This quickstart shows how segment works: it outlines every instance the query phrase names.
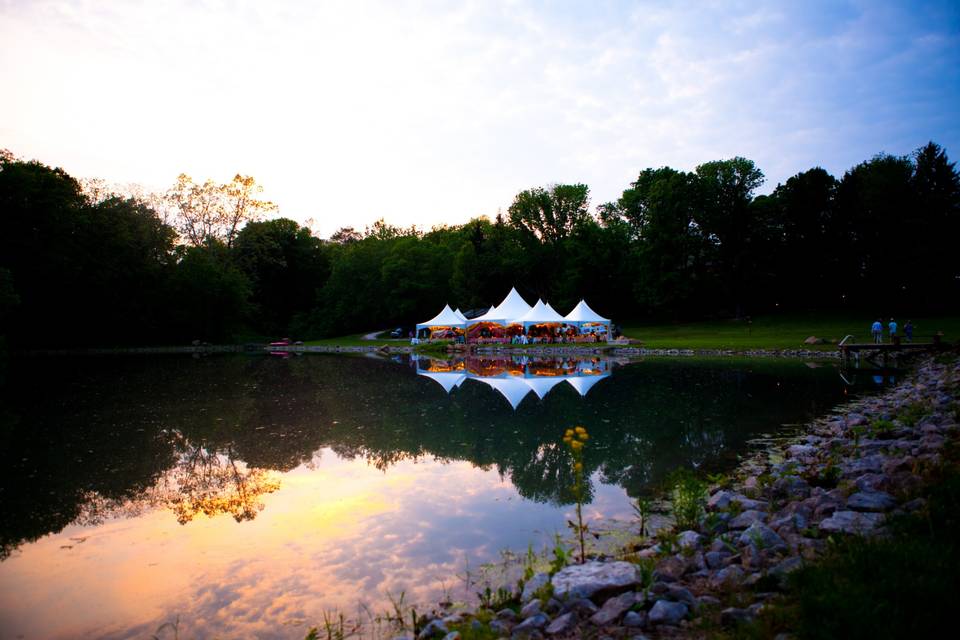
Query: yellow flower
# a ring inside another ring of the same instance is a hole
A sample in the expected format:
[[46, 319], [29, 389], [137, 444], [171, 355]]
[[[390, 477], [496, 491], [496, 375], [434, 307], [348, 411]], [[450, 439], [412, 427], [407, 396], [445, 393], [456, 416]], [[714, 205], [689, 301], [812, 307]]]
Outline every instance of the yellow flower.
[[570, 443], [571, 448], [575, 451], [579, 451], [583, 447], [583, 443], [578, 440], [575, 440]]
[[579, 439], [583, 441], [587, 441], [589, 438], [588, 434], [586, 433], [583, 433], [579, 434]]
[[566, 436], [563, 438], [563, 442], [569, 444], [572, 442], [572, 438], [568, 436]]
[[577, 434], [586, 434], [587, 432], [585, 428], [581, 426], [577, 426], [576, 425], [575, 430]]
[[578, 462], [574, 464], [574, 467], [575, 471], [579, 472], [582, 471], [583, 467], [582, 463]]
[[574, 434], [574, 430], [571, 429], [567, 429], [564, 434], [565, 437], [573, 437]]

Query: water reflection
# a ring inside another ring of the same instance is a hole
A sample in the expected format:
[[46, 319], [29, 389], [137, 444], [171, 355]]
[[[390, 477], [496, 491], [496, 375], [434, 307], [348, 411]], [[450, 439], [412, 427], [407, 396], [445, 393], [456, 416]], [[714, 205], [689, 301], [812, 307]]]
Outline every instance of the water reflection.
[[610, 375], [610, 371], [615, 361], [611, 359], [591, 358], [550, 358], [517, 355], [497, 357], [480, 357], [472, 356], [450, 360], [430, 358], [411, 358], [418, 374], [431, 379], [438, 383], [448, 394], [468, 380], [485, 384], [499, 392], [514, 410], [531, 391], [542, 401], [557, 384], [567, 383], [582, 396], [586, 396], [594, 385]]
[[[758, 433], [819, 414], [844, 398], [843, 384], [832, 367], [810, 369], [797, 362], [653, 361], [634, 363], [564, 359], [390, 360], [336, 357], [267, 358], [266, 357], [36, 360], [22, 362], [0, 408], [0, 507], [0, 626], [33, 636], [144, 636], [179, 613], [190, 623], [188, 637], [227, 636], [303, 637], [304, 624], [320, 620], [322, 609], [381, 599], [386, 588], [426, 602], [439, 593], [438, 579], [493, 558], [504, 547], [520, 548], [563, 528], [571, 500], [570, 459], [559, 441], [564, 428], [581, 423], [592, 433], [583, 464], [590, 480], [591, 517], [629, 515], [628, 497], [638, 495], [678, 465], [725, 465]], [[43, 612], [65, 612], [54, 622]]]

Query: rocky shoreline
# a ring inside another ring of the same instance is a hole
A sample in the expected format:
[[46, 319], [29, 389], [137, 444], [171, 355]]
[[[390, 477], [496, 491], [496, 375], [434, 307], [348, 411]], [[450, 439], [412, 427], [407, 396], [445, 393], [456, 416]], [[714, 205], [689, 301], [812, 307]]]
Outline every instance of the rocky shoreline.
[[710, 487], [700, 527], [644, 540], [617, 558], [598, 557], [553, 573], [539, 573], [526, 580], [516, 608], [481, 608], [430, 618], [416, 637], [457, 640], [466, 629], [480, 637], [525, 638], [622, 638], [703, 637], [699, 619], [706, 616], [726, 627], [755, 618], [783, 587], [788, 574], [815, 560], [826, 550], [828, 536], [883, 536], [888, 517], [922, 509], [926, 501], [917, 495], [926, 473], [941, 466], [941, 451], [948, 439], [958, 436], [957, 393], [960, 382], [960, 359], [927, 357], [902, 383], [882, 395], [859, 399], [814, 422], [790, 440], [774, 444], [743, 462], [727, 482]]

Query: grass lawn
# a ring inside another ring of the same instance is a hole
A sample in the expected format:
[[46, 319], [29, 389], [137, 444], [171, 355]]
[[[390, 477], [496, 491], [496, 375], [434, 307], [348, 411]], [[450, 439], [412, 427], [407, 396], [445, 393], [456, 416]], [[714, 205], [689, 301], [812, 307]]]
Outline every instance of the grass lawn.
[[[809, 313], [775, 316], [754, 317], [751, 323], [734, 320], [705, 321], [679, 324], [638, 324], [626, 323], [622, 330], [626, 336], [642, 342], [645, 347], [652, 348], [735, 349], [742, 350], [754, 348], [773, 349], [804, 348], [803, 341], [811, 335], [836, 342], [851, 333], [859, 343], [871, 341], [870, 327], [875, 317]], [[916, 317], [911, 319], [914, 325], [914, 342], [929, 342], [936, 331], [943, 331], [945, 341], [952, 342], [960, 339], [960, 316], [942, 316], [933, 318]], [[828, 350], [836, 348], [828, 344], [807, 348]], [[902, 325], [908, 318], [897, 318], [902, 336]], [[890, 319], [884, 317], [884, 328]]]

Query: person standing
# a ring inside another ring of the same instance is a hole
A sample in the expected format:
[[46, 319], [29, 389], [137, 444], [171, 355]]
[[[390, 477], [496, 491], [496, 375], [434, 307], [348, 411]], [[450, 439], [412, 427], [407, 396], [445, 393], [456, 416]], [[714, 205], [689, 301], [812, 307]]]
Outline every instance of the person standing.
[[873, 324], [871, 328], [871, 332], [873, 336], [874, 342], [878, 344], [882, 342], [882, 325], [880, 319], [877, 319]]
[[914, 328], [910, 319], [904, 324], [904, 334], [908, 343], [912, 342], [913, 334], [913, 330]]
[[894, 319], [895, 318], [891, 318], [888, 324], [888, 328], [890, 340], [892, 343], [896, 343], [898, 325]]

